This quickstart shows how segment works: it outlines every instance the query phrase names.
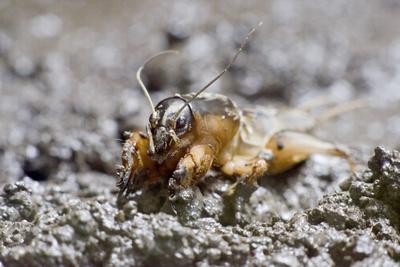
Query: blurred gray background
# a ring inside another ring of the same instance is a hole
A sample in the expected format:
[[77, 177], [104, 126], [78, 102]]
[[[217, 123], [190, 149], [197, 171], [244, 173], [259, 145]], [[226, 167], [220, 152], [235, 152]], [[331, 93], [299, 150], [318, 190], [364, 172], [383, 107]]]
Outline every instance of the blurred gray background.
[[319, 125], [314, 134], [328, 140], [352, 146], [366, 146], [372, 149], [375, 145], [384, 145], [390, 148], [400, 148], [400, 3], [392, 0], [376, 1], [359, 0], [351, 1], [183, 1], [67, 1], [33, 0], [21, 1], [1, 0], [0, 5], [0, 164], [1, 170], [0, 183], [20, 179], [24, 174], [39, 180], [62, 176], [69, 172], [92, 170], [113, 174], [118, 158], [123, 130], [143, 129], [151, 110], [135, 79], [135, 72], [147, 57], [166, 49], [181, 50], [180, 56], [166, 56], [151, 63], [145, 71], [144, 76], [155, 102], [173, 94], [197, 90], [212, 78], [231, 58], [248, 31], [261, 20], [265, 23], [256, 33], [229, 73], [212, 86], [209, 91], [228, 95], [242, 106], [295, 106], [318, 97], [328, 97], [338, 104], [355, 99], [365, 99], [368, 104], [366, 108], [360, 109]]

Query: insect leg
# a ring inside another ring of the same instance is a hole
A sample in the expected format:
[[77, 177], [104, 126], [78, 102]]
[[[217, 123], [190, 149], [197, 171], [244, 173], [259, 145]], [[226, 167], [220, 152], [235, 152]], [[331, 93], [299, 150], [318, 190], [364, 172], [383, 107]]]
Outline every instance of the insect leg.
[[[129, 193], [140, 187], [144, 184], [149, 184], [153, 182], [159, 174], [158, 169], [155, 162], [154, 162], [148, 157], [147, 153], [149, 146], [149, 140], [145, 134], [138, 132], [132, 132], [123, 146], [121, 155], [122, 165], [117, 167], [117, 175], [119, 178], [117, 185], [120, 190], [120, 196], [124, 193]], [[152, 174], [150, 178], [149, 174]]]
[[324, 154], [338, 156], [347, 159], [352, 169], [353, 169], [353, 163], [348, 155], [348, 154], [333, 144], [328, 142], [322, 141], [310, 135], [304, 133], [287, 131], [283, 131], [272, 136], [266, 145], [267, 149], [271, 150], [273, 157], [269, 163], [270, 165], [268, 171], [269, 174], [278, 174], [286, 171], [308, 158], [313, 154]]
[[256, 157], [251, 159], [247, 159], [239, 156], [237, 156], [230, 161], [224, 164], [221, 169], [223, 172], [229, 176], [238, 176], [243, 177], [247, 184], [254, 184], [258, 178], [262, 176], [267, 172], [268, 168], [268, 164], [266, 159], [260, 157]]
[[327, 106], [334, 103], [334, 97], [332, 96], [318, 96], [320, 97], [315, 97], [312, 99], [300, 104], [300, 105], [295, 108], [303, 111], [308, 112], [314, 108], [315, 108], [323, 106]]
[[356, 100], [350, 101], [334, 107], [330, 109], [329, 109], [318, 116], [317, 115], [316, 120], [319, 122], [326, 121], [333, 118], [337, 117], [342, 114], [357, 109], [365, 107], [367, 103], [365, 99], [358, 99]]
[[191, 147], [188, 152], [179, 162], [176, 169], [173, 174], [169, 182], [169, 188], [171, 193], [173, 193], [177, 187], [181, 186], [185, 188], [197, 184], [201, 177], [203, 177], [210, 168], [211, 168], [214, 157], [214, 150], [209, 145], [205, 144], [199, 144]]

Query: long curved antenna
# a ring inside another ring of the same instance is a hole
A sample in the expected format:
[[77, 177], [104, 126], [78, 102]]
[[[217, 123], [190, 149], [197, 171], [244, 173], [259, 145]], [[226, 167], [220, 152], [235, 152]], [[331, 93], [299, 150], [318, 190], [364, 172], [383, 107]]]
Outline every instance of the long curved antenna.
[[250, 32], [247, 34], [240, 47], [234, 56], [229, 63], [221, 73], [220, 73], [209, 82], [201, 89], [195, 93], [195, 94], [191, 99], [187, 100], [185, 104], [177, 111], [173, 118], [174, 122], [186, 106], [199, 96], [200, 94], [208, 88], [228, 71], [234, 63], [239, 55], [243, 50], [245, 46], [248, 42], [251, 35], [255, 32], [257, 28], [262, 26], [263, 22], [261, 20], [256, 26], [252, 28]]
[[173, 50], [165, 50], [154, 55], [147, 59], [139, 68], [136, 73], [136, 78], [142, 89], [144, 93], [150, 104], [153, 113], [155, 112], [155, 108], [151, 98], [146, 87], [143, 82], [141, 78], [141, 74], [145, 66], [154, 59], [158, 57], [159, 56], [172, 53], [177, 54], [179, 53], [179, 51]]

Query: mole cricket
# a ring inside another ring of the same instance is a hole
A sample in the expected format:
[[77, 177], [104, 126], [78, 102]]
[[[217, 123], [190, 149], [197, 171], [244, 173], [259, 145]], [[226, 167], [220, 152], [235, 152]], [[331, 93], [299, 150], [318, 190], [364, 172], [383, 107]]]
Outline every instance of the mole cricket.
[[[164, 51], [150, 58], [138, 69], [136, 77], [150, 103], [152, 110], [145, 133], [139, 131], [129, 132], [121, 153], [122, 165], [117, 166], [118, 184], [120, 196], [159, 182], [168, 182], [169, 197], [173, 197], [178, 189], [195, 186], [210, 169], [214, 168], [231, 177], [236, 177], [237, 181], [231, 189], [239, 182], [254, 184], [261, 176], [283, 173], [317, 153], [346, 158], [352, 167], [352, 162], [348, 155], [334, 144], [320, 140], [307, 133], [314, 125], [317, 120], [308, 113], [306, 107], [273, 112], [263, 108], [249, 109], [241, 109], [228, 97], [220, 94], [204, 92], [232, 66], [251, 36], [256, 30], [257, 25], [247, 35], [238, 50], [224, 70], [197, 92], [183, 95], [177, 95], [163, 99], [155, 107], [141, 78], [141, 73], [147, 63], [160, 55], [177, 51]], [[352, 109], [355, 105], [352, 104], [328, 111], [328, 116], [334, 116], [348, 109]]]

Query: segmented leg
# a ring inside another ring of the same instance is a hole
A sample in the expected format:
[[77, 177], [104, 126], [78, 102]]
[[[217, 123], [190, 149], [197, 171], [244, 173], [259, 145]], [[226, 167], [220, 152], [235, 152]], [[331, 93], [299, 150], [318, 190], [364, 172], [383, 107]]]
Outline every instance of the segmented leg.
[[189, 149], [189, 151], [179, 162], [176, 169], [173, 173], [172, 177], [169, 182], [170, 193], [173, 194], [177, 187], [181, 186], [185, 188], [197, 184], [199, 181], [206, 173], [211, 167], [213, 162], [214, 156], [214, 151], [209, 145], [205, 144], [198, 144], [200, 145], [195, 145]]
[[266, 145], [266, 148], [272, 151], [273, 157], [269, 163], [268, 174], [277, 174], [282, 173], [290, 169], [299, 163], [305, 160], [313, 154], [324, 154], [342, 157], [348, 160], [349, 164], [353, 167], [353, 163], [347, 154], [332, 143], [322, 141], [310, 135], [303, 133], [287, 131], [283, 131], [272, 136]]
[[121, 155], [122, 161], [122, 165], [117, 167], [117, 174], [119, 178], [117, 185], [120, 190], [120, 194], [122, 194], [126, 191], [127, 193], [131, 192], [145, 184], [150, 184], [156, 180], [157, 180], [160, 174], [159, 169], [155, 163], [149, 158], [147, 153], [149, 144], [148, 138], [143, 133], [137, 132], [131, 132], [128, 139], [124, 144]]
[[268, 168], [268, 164], [266, 159], [258, 157], [251, 159], [246, 159], [242, 157], [237, 156], [230, 161], [223, 165], [221, 169], [223, 172], [229, 176], [238, 176], [243, 178], [247, 184], [254, 184], [258, 178], [262, 176], [267, 172]]

